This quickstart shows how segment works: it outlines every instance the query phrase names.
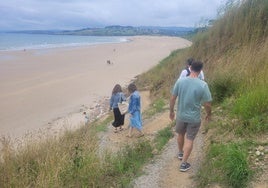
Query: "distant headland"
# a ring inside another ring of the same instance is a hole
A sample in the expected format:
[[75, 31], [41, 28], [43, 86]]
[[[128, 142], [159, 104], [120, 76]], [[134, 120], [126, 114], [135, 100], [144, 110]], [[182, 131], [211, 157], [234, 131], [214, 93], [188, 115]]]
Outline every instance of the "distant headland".
[[129, 26], [124, 26], [114, 25], [112, 26], [108, 26], [101, 28], [85, 28], [77, 30], [35, 30], [13, 31], [9, 31], [7, 32], [18, 33], [40, 34], [45, 34], [66, 35], [74, 35], [93, 36], [135, 36], [139, 35], [168, 36], [183, 36], [195, 33], [196, 32], [196, 28], [192, 27], [171, 27], [149, 26], [141, 26], [137, 27]]

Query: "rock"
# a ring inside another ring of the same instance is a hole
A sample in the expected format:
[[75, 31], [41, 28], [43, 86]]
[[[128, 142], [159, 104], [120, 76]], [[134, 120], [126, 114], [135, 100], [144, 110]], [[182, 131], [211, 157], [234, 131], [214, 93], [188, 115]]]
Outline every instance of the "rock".
[[262, 146], [260, 146], [256, 149], [259, 151], [263, 151], [264, 149], [264, 147]]

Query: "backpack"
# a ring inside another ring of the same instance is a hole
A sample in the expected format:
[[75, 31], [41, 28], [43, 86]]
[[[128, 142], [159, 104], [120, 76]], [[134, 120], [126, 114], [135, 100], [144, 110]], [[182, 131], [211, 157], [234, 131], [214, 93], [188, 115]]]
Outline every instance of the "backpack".
[[186, 76], [187, 78], [190, 74], [191, 73], [189, 68], [188, 67], [185, 69], [187, 72]]

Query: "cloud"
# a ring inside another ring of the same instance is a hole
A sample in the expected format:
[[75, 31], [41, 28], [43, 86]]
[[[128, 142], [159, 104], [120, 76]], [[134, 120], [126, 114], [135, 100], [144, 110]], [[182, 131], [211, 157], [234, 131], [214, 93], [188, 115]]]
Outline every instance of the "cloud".
[[67, 0], [29, 0], [25, 1], [21, 0], [10, 0], [6, 1], [0, 2], [0, 13], [1, 11], [0, 27], [2, 30], [15, 29], [77, 29], [89, 27], [98, 27], [110, 25], [121, 25], [144, 26], [193, 26], [199, 22], [203, 17], [208, 19], [215, 18], [217, 11], [217, 9], [225, 0], [167, 0], [142, 0], [144, 1], [136, 0]]

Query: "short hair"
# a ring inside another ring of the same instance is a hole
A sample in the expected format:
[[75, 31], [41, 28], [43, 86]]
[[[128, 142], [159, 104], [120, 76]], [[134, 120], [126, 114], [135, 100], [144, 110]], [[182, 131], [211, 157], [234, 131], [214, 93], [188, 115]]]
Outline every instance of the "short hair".
[[203, 63], [200, 61], [193, 61], [191, 65], [191, 70], [195, 72], [200, 72], [201, 71], [203, 67]]
[[134, 83], [130, 83], [128, 86], [128, 90], [131, 94], [132, 93], [137, 90], [137, 88], [135, 84]]

